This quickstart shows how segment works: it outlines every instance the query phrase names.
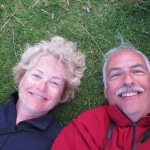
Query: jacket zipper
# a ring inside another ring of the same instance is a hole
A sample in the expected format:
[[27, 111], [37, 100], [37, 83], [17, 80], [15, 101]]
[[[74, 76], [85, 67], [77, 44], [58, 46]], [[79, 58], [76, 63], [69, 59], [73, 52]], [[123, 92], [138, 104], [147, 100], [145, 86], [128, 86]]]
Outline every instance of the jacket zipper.
[[135, 140], [136, 132], [136, 123], [132, 123], [131, 125], [133, 128], [132, 137], [131, 146], [131, 150], [133, 149]]

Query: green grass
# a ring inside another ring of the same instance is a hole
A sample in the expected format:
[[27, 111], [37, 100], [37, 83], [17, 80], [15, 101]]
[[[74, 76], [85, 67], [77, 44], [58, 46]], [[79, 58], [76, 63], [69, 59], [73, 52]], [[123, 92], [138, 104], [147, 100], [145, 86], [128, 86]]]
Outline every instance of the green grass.
[[[150, 1], [147, 0], [132, 2], [125, 0], [120, 1], [116, 0], [50, 0], [0, 0], [0, 71], [0, 94], [1, 98], [0, 101], [4, 102], [8, 102], [7, 94], [15, 90], [12, 74], [12, 67], [17, 63], [26, 43], [33, 44], [42, 40], [48, 40], [51, 36], [58, 35], [62, 36], [72, 41], [77, 42], [79, 49], [86, 54], [86, 62], [87, 70], [85, 71], [85, 75], [82, 81], [79, 92], [77, 92], [73, 101], [65, 104], [59, 105], [55, 111], [56, 113], [56, 117], [65, 125], [74, 117], [84, 111], [106, 103], [103, 93], [102, 72], [101, 73], [102, 63], [102, 59], [103, 57], [101, 52], [105, 53], [109, 49], [113, 47], [118, 46], [120, 42], [116, 36], [118, 32], [119, 32], [138, 49], [141, 50], [150, 58]], [[91, 8], [89, 12], [84, 9], [90, 6]]]

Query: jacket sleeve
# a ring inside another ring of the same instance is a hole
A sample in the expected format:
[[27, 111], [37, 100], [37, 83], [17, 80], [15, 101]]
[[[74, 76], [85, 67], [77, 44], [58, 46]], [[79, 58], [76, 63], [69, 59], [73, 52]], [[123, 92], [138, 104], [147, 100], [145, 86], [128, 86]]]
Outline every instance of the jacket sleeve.
[[[80, 126], [76, 126], [77, 124], [77, 119], [75, 123], [74, 121], [76, 120], [73, 120], [69, 125], [64, 128], [60, 134], [56, 139], [52, 147], [52, 150], [77, 150], [81, 149], [86, 150], [91, 150], [90, 145], [91, 144], [93, 144], [89, 141], [91, 141], [91, 139], [88, 133], [84, 127], [79, 124], [78, 125]], [[94, 150], [93, 148], [92, 150]]]
[[102, 128], [99, 126], [101, 126], [98, 118], [97, 117], [97, 112], [95, 116], [93, 113], [84, 113], [80, 115], [77, 118], [72, 120], [70, 124], [65, 127], [64, 128], [58, 136], [55, 141], [52, 147], [52, 150], [81, 150], [79, 149], [86, 150], [101, 150], [102, 148], [102, 143], [104, 135], [103, 130], [101, 131]]

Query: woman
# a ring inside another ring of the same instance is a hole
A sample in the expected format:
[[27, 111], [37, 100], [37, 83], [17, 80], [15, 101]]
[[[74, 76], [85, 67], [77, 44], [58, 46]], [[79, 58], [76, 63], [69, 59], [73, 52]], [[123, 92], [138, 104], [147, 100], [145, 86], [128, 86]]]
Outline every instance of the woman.
[[34, 46], [28, 46], [21, 58], [21, 60], [14, 68], [14, 75], [16, 84], [18, 88], [18, 92], [10, 94], [10, 104], [0, 104], [0, 149], [3, 150], [46, 150], [50, 148], [54, 140], [60, 131], [61, 131], [62, 127], [54, 118], [51, 110], [60, 102], [65, 102], [73, 97], [75, 92], [80, 84], [80, 80], [83, 75], [85, 68], [85, 59], [84, 55], [80, 52], [76, 50], [76, 45], [70, 41], [66, 41], [63, 37], [55, 36], [49, 41], [42, 41]]

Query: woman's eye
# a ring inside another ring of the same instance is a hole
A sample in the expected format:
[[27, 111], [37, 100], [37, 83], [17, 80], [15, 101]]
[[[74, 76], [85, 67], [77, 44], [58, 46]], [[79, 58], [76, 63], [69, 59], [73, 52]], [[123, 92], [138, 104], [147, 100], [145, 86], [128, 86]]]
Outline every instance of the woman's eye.
[[58, 86], [59, 84], [60, 83], [54, 82], [52, 82], [53, 84]]
[[37, 74], [33, 74], [31, 75], [35, 78], [39, 78], [41, 77]]
[[53, 81], [51, 81], [51, 84], [55, 87], [59, 87], [60, 85], [60, 83]]

